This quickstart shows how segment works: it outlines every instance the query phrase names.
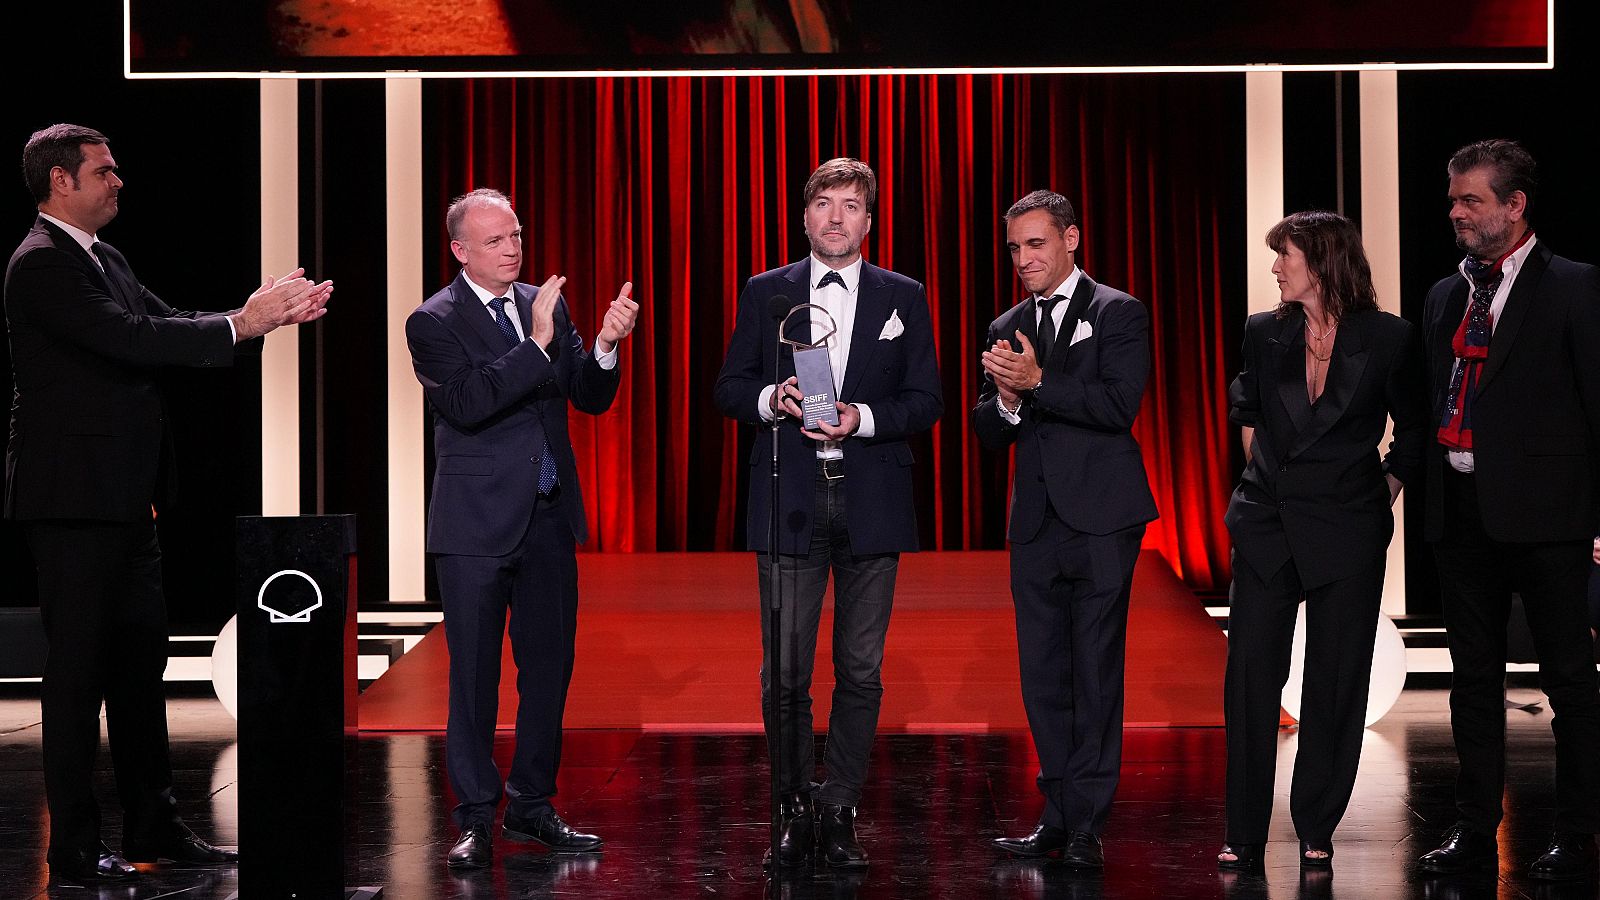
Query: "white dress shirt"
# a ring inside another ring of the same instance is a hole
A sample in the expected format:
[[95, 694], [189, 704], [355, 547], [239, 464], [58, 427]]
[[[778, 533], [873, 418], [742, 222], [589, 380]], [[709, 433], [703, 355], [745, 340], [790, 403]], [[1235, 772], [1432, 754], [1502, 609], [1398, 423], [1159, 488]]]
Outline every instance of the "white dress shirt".
[[[1058, 335], [1073, 293], [1078, 285], [1082, 271], [1079, 267], [1074, 266], [1073, 270], [1062, 284], [1054, 291], [1047, 295], [1034, 295], [1036, 334], [1041, 332], [1042, 308], [1038, 305], [1041, 301], [1057, 294], [1068, 299], [1056, 303], [1050, 312], [1052, 318], [1051, 327]], [[1017, 410], [1008, 409], [997, 394], [995, 401], [998, 410], [1003, 419], [1013, 425], [1020, 424], [1020, 402]], [[1038, 360], [1042, 371], [1046, 361]], [[1012, 336], [999, 336], [1009, 340]], [[1072, 337], [1068, 335], [1069, 342]]]
[[[1491, 304], [1491, 336], [1498, 325], [1504, 308], [1517, 275], [1525, 264], [1528, 255], [1536, 242], [1536, 237], [1530, 234], [1522, 246], [1507, 256], [1500, 267], [1503, 275]], [[1448, 463], [1457, 471], [1468, 474], [1475, 472], [1475, 460], [1471, 450], [1447, 450]], [[1463, 259], [1458, 267], [1469, 286], [1468, 310], [1470, 310], [1470, 293], [1473, 283]], [[1462, 362], [1456, 359], [1451, 374], [1452, 382]]]
[[[812, 254], [810, 261], [808, 302], [824, 309], [833, 320], [831, 326], [827, 318], [816, 310], [810, 310], [811, 334], [813, 340], [826, 333], [830, 327], [838, 329], [828, 338], [828, 349], [836, 396], [844, 380], [852, 340], [863, 260], [859, 256], [849, 266], [835, 270]], [[868, 438], [875, 434], [875, 420], [869, 405], [861, 403], [853, 403], [861, 418], [855, 437]], [[763, 421], [772, 421], [775, 415], [771, 407], [771, 398], [776, 386], [767, 385], [758, 397], [758, 411]], [[817, 454], [819, 458], [842, 458], [844, 452], [837, 441], [820, 442]], [[844, 283], [843, 287], [834, 283], [819, 287], [820, 280], [830, 271], [836, 271]]]
[[[491, 303], [501, 297], [477, 284], [463, 271], [463, 279], [483, 305], [485, 311], [493, 321], [497, 318]], [[618, 345], [614, 344], [610, 350], [603, 352], [598, 350], [598, 336], [595, 343], [595, 359], [602, 369], [610, 370], [616, 367], [618, 358]], [[522, 327], [516, 305], [514, 290], [509, 290], [505, 296], [512, 301], [506, 311], [519, 341], [528, 339]], [[549, 354], [546, 348], [536, 345], [541, 352], [549, 359]]]

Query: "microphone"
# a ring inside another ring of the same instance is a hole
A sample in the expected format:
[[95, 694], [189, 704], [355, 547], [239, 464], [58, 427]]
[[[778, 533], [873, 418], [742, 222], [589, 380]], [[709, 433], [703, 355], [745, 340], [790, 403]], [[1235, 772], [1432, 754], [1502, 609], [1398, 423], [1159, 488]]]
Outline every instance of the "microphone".
[[785, 295], [776, 295], [769, 299], [768, 306], [768, 311], [769, 315], [773, 320], [781, 322], [788, 314], [792, 308], [789, 300]]

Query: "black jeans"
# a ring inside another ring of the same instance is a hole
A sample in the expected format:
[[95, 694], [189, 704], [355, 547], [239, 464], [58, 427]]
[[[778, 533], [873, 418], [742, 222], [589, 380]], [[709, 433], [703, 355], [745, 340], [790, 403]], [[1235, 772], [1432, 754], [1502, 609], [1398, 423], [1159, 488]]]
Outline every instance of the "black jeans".
[[846, 525], [844, 481], [827, 479], [819, 472], [816, 482], [812, 544], [807, 556], [780, 555], [782, 670], [779, 711], [782, 725], [782, 747], [774, 738], [771, 673], [769, 557], [764, 553], [757, 556], [760, 587], [763, 651], [761, 678], [763, 713], [770, 756], [778, 767], [784, 793], [810, 791], [814, 766], [812, 702], [810, 692], [822, 602], [831, 570], [835, 592], [832, 650], [835, 681], [824, 762], [827, 778], [815, 794], [818, 803], [852, 807], [859, 804], [875, 732], [883, 689], [880, 674], [898, 564], [898, 553], [859, 556], [852, 553]]

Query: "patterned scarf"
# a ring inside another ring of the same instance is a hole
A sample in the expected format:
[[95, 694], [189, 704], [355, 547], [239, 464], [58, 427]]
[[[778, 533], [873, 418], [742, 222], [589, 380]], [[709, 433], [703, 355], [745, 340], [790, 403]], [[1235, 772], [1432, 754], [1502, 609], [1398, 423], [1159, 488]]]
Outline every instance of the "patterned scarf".
[[1470, 451], [1473, 447], [1471, 408], [1484, 364], [1488, 356], [1493, 327], [1492, 303], [1503, 280], [1505, 260], [1532, 237], [1531, 230], [1508, 252], [1492, 263], [1485, 263], [1470, 255], [1463, 261], [1463, 268], [1471, 286], [1471, 297], [1466, 314], [1452, 340], [1453, 352], [1458, 361], [1454, 369], [1438, 434], [1438, 441], [1449, 449]]

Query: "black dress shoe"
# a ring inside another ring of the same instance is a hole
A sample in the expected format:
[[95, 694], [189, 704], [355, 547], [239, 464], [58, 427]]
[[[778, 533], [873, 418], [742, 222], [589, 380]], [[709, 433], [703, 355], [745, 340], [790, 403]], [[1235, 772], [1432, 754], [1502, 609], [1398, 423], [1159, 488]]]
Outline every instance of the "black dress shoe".
[[472, 824], [463, 829], [458, 839], [447, 854], [446, 861], [448, 867], [452, 869], [472, 869], [489, 867], [492, 860], [492, 843], [489, 833], [489, 826], [485, 824]]
[[526, 819], [516, 817], [509, 813], [505, 816], [503, 832], [506, 838], [513, 841], [537, 843], [554, 852], [573, 853], [591, 852], [600, 849], [603, 842], [599, 836], [575, 831], [551, 809]]
[[1592, 878], [1596, 875], [1597, 853], [1594, 835], [1575, 832], [1557, 831], [1553, 836], [1546, 850], [1530, 867], [1528, 873], [1531, 878], [1547, 881], [1571, 881]]
[[1084, 870], [1092, 870], [1103, 869], [1105, 865], [1103, 850], [1099, 837], [1091, 832], [1068, 832], [1069, 839], [1061, 854], [1061, 863], [1068, 868]]
[[97, 848], [63, 853], [51, 852], [48, 856], [50, 874], [53, 879], [77, 882], [127, 882], [139, 877], [138, 871], [122, 856], [111, 851], [102, 843]]
[[[811, 799], [809, 792], [798, 792], [780, 797], [779, 842], [778, 850], [780, 867], [793, 867], [805, 865], [811, 861], [814, 845], [815, 824]], [[763, 867], [771, 867], [771, 847], [769, 846], [763, 856]]]
[[152, 843], [125, 842], [123, 854], [127, 859], [138, 862], [166, 863], [179, 867], [211, 867], [237, 865], [239, 857], [237, 851], [215, 847], [185, 828], [178, 832], [166, 839]]
[[1418, 867], [1423, 873], [1452, 875], [1494, 869], [1497, 865], [1497, 846], [1492, 836], [1484, 835], [1458, 823], [1446, 832], [1444, 840], [1439, 847], [1423, 855], [1419, 860]]
[[1066, 847], [1070, 838], [1070, 832], [1041, 822], [1030, 834], [1022, 837], [1005, 837], [994, 839], [991, 844], [998, 849], [1019, 857], [1028, 858], [1042, 857]]
[[820, 838], [825, 860], [830, 867], [845, 869], [858, 869], [867, 867], [869, 863], [866, 852], [858, 840], [855, 830], [855, 808], [824, 804], [820, 806], [819, 821]]

